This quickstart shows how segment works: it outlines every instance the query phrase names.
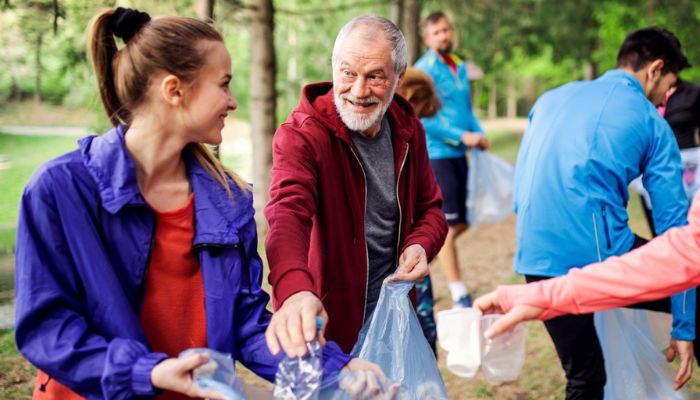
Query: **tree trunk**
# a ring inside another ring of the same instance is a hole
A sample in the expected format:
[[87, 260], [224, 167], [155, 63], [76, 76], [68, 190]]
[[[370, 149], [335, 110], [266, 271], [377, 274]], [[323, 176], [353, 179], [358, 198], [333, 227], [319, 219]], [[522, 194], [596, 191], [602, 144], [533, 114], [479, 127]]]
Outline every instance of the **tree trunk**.
[[651, 26], [655, 25], [655, 15], [656, 1], [654, 0], [647, 0], [647, 25]]
[[389, 19], [397, 26], [400, 27], [403, 25], [404, 9], [404, 0], [393, 0], [390, 6], [390, 15]]
[[[196, 5], [198, 18], [206, 22], [213, 21], [214, 13], [214, 0], [196, 0]], [[220, 159], [220, 145], [214, 145], [212, 146], [208, 146], [214, 156], [218, 159]]]
[[497, 86], [495, 78], [492, 76], [489, 82], [489, 93], [488, 106], [487, 113], [488, 119], [495, 119], [497, 116]]
[[271, 141], [276, 125], [276, 101], [275, 84], [276, 62], [274, 50], [274, 12], [272, 0], [251, 0], [251, 19], [250, 23], [251, 51], [250, 86], [250, 100], [251, 134], [253, 146], [253, 166], [255, 187], [254, 196], [254, 203], [256, 207], [256, 219], [259, 237], [263, 237], [267, 230], [267, 225], [262, 211], [267, 201], [269, 185], [269, 173], [272, 162]]
[[214, 19], [214, 13], [213, 15], [214, 7], [214, 0], [198, 0], [196, 5], [197, 9], [197, 14], [199, 18], [205, 21], [210, 21]]
[[299, 97], [300, 91], [298, 67], [298, 47], [297, 32], [292, 29], [287, 36], [287, 44], [289, 51], [289, 55], [287, 63], [286, 101], [287, 106], [295, 104]]
[[583, 66], [584, 81], [585, 80], [593, 80], [595, 77], [596, 72], [595, 70], [595, 66], [592, 62], [588, 61], [586, 61]]
[[507, 95], [507, 101], [506, 114], [507, 118], [517, 118], [517, 102], [516, 79], [513, 75], [508, 78]]
[[35, 50], [35, 82], [34, 101], [39, 104], [42, 100], [41, 89], [41, 81], [42, 71], [41, 56], [43, 40], [43, 34], [39, 33], [36, 37]]
[[400, 28], [405, 36], [408, 54], [408, 64], [411, 65], [419, 58], [420, 52], [420, 32], [419, 28], [420, 20], [420, 4], [419, 0], [403, 0], [403, 9]]

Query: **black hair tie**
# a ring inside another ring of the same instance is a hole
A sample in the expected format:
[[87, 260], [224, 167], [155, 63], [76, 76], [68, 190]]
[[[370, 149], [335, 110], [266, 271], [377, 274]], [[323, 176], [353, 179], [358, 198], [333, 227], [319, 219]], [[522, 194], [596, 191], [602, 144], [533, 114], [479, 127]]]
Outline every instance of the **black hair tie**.
[[118, 7], [113, 14], [111, 21], [112, 26], [112, 30], [115, 36], [121, 38], [126, 43], [151, 19], [149, 14], [133, 9]]

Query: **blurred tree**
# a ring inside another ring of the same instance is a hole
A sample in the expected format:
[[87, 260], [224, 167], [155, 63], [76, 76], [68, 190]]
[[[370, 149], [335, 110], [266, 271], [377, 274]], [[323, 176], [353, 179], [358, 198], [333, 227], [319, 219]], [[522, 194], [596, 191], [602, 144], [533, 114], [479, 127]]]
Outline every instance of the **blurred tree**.
[[[272, 162], [271, 140], [276, 128], [276, 58], [274, 46], [274, 11], [272, 0], [250, 0], [250, 35], [251, 39], [250, 100], [251, 132], [253, 146], [254, 196], [254, 204], [258, 207], [258, 211], [267, 203], [268, 191], [270, 182], [269, 173]], [[267, 224], [262, 212], [257, 212], [256, 219], [259, 234], [262, 238], [267, 230]]]
[[408, 54], [408, 64], [411, 65], [420, 57], [421, 43], [420, 26], [420, 16], [421, 4], [419, 0], [394, 0], [390, 6], [390, 14], [389, 18], [399, 27], [405, 36]]
[[64, 16], [63, 11], [55, 0], [19, 0], [14, 2], [19, 16], [19, 27], [26, 42], [31, 44], [33, 48], [34, 58], [34, 98], [36, 102], [41, 102], [42, 98], [42, 77], [43, 73], [42, 66], [42, 52], [44, 44], [44, 38], [46, 34], [52, 31], [57, 34], [57, 22], [58, 18]]

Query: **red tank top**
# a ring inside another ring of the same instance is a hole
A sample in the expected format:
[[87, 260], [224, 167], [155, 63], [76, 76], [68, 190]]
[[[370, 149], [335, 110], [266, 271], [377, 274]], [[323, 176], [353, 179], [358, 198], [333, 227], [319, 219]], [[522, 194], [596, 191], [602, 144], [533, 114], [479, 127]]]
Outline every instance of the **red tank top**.
[[[177, 357], [180, 352], [189, 348], [207, 346], [203, 279], [198, 260], [192, 252], [192, 244], [194, 236], [194, 197], [191, 193], [186, 205], [178, 209], [167, 211], [154, 210], [156, 217], [156, 229], [151, 251], [151, 257], [146, 274], [144, 300], [140, 314], [140, 318], [150, 345], [153, 351], [166, 353], [171, 357]], [[157, 399], [187, 399], [188, 397], [171, 392], [166, 392]]]

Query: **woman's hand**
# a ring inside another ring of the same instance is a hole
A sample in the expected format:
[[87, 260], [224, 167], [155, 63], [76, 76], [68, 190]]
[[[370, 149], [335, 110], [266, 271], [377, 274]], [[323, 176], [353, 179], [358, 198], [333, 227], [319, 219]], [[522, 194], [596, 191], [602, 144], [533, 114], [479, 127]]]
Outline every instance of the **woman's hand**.
[[156, 365], [151, 372], [151, 383], [156, 388], [180, 393], [194, 398], [223, 399], [217, 392], [209, 390], [203, 390], [195, 386], [192, 376], [192, 370], [208, 362], [209, 358], [208, 354], [195, 354], [181, 359], [177, 358], [168, 358]]
[[[518, 323], [536, 319], [545, 310], [538, 307], [527, 305], [517, 305], [490, 326], [485, 333], [485, 337], [490, 339], [514, 328]], [[477, 299], [474, 303], [474, 308], [481, 311], [483, 314], [492, 313], [502, 313], [503, 311], [498, 300], [496, 290]]]

